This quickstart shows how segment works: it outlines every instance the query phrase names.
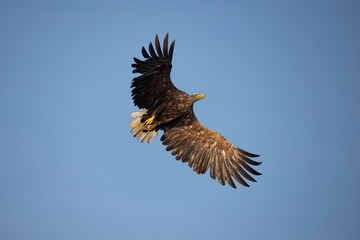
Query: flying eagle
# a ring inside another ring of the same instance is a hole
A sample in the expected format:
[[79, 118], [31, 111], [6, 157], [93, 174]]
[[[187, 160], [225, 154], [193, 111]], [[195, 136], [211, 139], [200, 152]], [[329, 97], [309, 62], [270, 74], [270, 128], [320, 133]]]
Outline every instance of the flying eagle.
[[203, 126], [197, 119], [193, 111], [193, 104], [199, 100], [205, 98], [205, 95], [197, 93], [190, 95], [176, 88], [171, 81], [170, 75], [175, 41], [173, 41], [168, 49], [168, 33], [164, 39], [162, 50], [160, 45], [158, 35], [155, 38], [155, 49], [150, 41], [149, 48], [149, 54], [143, 46], [142, 54], [145, 59], [144, 61], [134, 58], [134, 62], [131, 66], [134, 68], [133, 73], [140, 73], [141, 75], [134, 78], [131, 85], [132, 91], [132, 98], [135, 105], [141, 110], [130, 114], [135, 118], [130, 124], [132, 135], [143, 142], [152, 142], [162, 129], [164, 133], [161, 138], [162, 144], [167, 146], [166, 150], [172, 152], [176, 159], [188, 164], [197, 174], [205, 174], [210, 167], [210, 178], [217, 179], [224, 186], [226, 181], [231, 187], [236, 188], [232, 177], [245, 186], [250, 187], [243, 178], [253, 182], [257, 182], [249, 173], [256, 175], [262, 175], [248, 165], [258, 165], [262, 163], [249, 159], [260, 156], [243, 150], [230, 143], [220, 134]]

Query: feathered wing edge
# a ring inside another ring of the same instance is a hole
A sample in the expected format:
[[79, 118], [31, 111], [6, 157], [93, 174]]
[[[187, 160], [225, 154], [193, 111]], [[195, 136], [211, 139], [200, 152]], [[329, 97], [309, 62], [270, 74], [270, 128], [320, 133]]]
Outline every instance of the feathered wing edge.
[[169, 90], [176, 91], [177, 89], [170, 80], [170, 72], [173, 64], [171, 64], [175, 45], [175, 40], [171, 44], [169, 49], [168, 46], [168, 32], [164, 39], [162, 50], [161, 48], [158, 35], [156, 33], [155, 42], [155, 49], [151, 41], [149, 44], [149, 52], [142, 46], [142, 54], [145, 59], [144, 61], [134, 58], [134, 62], [131, 66], [134, 68], [133, 73], [140, 73], [141, 75], [134, 78], [131, 85], [134, 104], [140, 108], [145, 108], [147, 109], [159, 99], [163, 94]]
[[155, 50], [152, 43], [150, 41], [149, 46], [149, 54], [143, 46], [142, 49], [142, 53], [143, 57], [147, 60], [144, 61], [134, 58], [135, 63], [131, 65], [134, 68], [133, 73], [151, 74], [152, 73], [156, 72], [157, 68], [160, 68], [162, 64], [163, 65], [171, 64], [175, 44], [175, 40], [171, 43], [169, 51], [168, 48], [168, 33], [167, 33], [164, 39], [163, 45], [163, 49], [161, 49], [161, 48], [158, 35], [156, 34], [155, 40], [155, 44], [156, 52]]
[[194, 171], [199, 174], [205, 174], [210, 167], [210, 176], [214, 179], [218, 179], [219, 183], [224, 186], [226, 181], [231, 187], [236, 188], [233, 178], [241, 184], [245, 186], [249, 187], [248, 183], [243, 178], [253, 182], [257, 182], [249, 173], [256, 175], [261, 175], [261, 174], [248, 165], [258, 166], [262, 163], [249, 159], [260, 156], [245, 151], [235, 146], [226, 140], [223, 136], [216, 132], [205, 127], [198, 122], [190, 126], [177, 127], [167, 130], [161, 138], [163, 145], [167, 145], [166, 151], [172, 151], [172, 155], [176, 156], [176, 160], [180, 160], [183, 162], [188, 162], [189, 167], [193, 168]]

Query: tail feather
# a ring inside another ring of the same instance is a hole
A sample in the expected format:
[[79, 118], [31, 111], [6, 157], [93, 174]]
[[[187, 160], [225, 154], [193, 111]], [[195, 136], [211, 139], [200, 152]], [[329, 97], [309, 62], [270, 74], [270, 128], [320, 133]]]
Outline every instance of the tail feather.
[[140, 117], [147, 113], [147, 109], [140, 109], [140, 111], [134, 112], [133, 111], [130, 115], [132, 116], [130, 117], [136, 118]]
[[132, 127], [131, 133], [132, 132], [133, 133], [133, 137], [137, 137], [141, 142], [145, 142], [147, 141], [149, 143], [153, 141], [155, 137], [159, 134], [160, 130], [154, 131], [156, 130], [154, 130], [147, 132], [145, 131], [146, 127], [146, 125], [144, 121], [142, 124], [141, 120], [143, 115], [147, 113], [147, 110], [145, 109], [140, 109], [140, 111], [131, 113], [130, 116], [136, 118], [130, 123], [130, 127]]
[[135, 118], [130, 124], [130, 127], [134, 127], [133, 128], [138, 126], [141, 122], [141, 117], [139, 117]]

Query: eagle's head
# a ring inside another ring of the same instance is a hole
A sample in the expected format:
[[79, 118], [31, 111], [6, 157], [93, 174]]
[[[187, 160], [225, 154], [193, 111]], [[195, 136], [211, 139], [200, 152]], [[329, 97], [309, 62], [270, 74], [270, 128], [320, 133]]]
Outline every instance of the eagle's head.
[[191, 97], [193, 100], [195, 102], [206, 97], [205, 96], [204, 94], [195, 93], [191, 95]]

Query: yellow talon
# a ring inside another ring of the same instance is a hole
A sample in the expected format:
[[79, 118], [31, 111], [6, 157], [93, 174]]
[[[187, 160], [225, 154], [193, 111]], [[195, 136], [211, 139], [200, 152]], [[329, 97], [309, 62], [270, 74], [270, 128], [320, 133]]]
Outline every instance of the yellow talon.
[[148, 125], [152, 124], [155, 117], [156, 116], [154, 116], [150, 118], [145, 121], [145, 124]]
[[153, 130], [155, 127], [155, 125], [147, 125], [147, 126], [146, 130], [149, 131]]

